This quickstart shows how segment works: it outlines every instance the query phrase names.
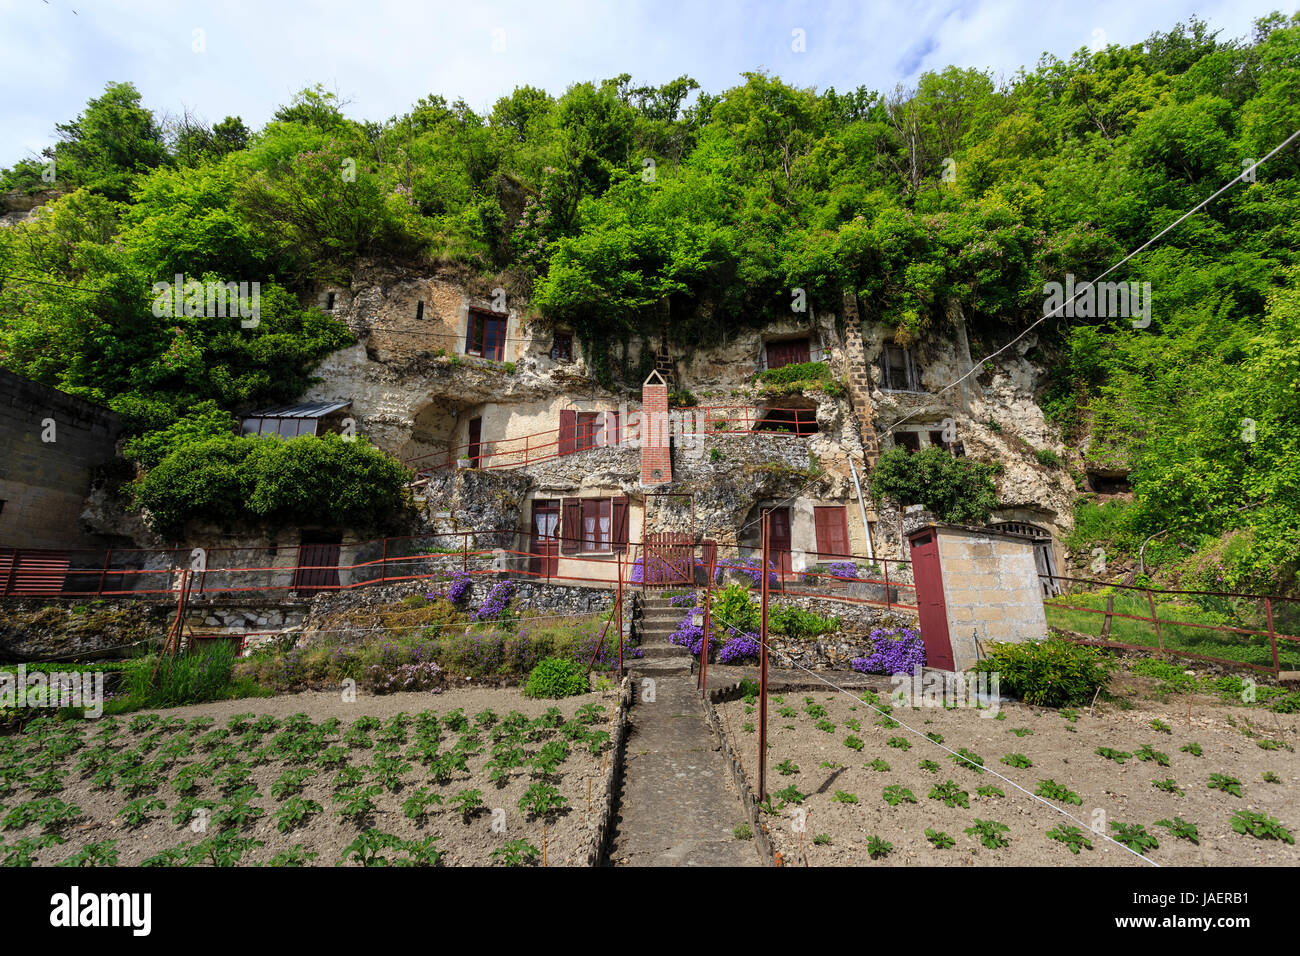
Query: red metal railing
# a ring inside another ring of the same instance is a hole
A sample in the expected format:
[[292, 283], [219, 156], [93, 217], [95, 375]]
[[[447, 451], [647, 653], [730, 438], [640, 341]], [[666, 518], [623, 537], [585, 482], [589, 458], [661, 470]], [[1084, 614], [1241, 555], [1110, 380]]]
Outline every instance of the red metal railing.
[[[355, 556], [347, 563], [272, 563], [281, 549], [270, 547], [211, 548], [196, 556], [194, 549], [86, 549], [58, 552], [69, 564], [60, 581], [46, 575], [33, 584], [12, 571], [50, 552], [7, 549], [0, 557], [8, 557], [10, 571], [0, 578], [0, 599], [101, 598], [175, 600], [181, 592], [183, 578], [188, 574], [191, 599], [199, 601], [225, 597], [270, 599], [289, 593], [345, 590], [377, 584], [430, 579], [449, 581], [456, 572], [472, 575], [504, 574], [542, 581], [611, 588], [617, 587], [620, 574], [624, 582], [640, 580], [628, 569], [644, 565], [646, 551], [640, 541], [616, 546], [602, 553], [561, 551], [562, 539], [511, 529], [492, 531], [442, 532], [374, 539], [345, 546]], [[900, 589], [910, 589], [910, 561], [846, 556], [835, 560], [866, 562], [868, 572], [883, 577], [853, 577], [812, 570], [783, 576], [774, 587], [784, 596], [808, 596], [849, 603], [913, 610], [916, 605], [899, 599]], [[719, 569], [753, 572], [740, 557], [715, 559]], [[701, 543], [691, 547], [693, 567], [702, 568], [705, 546]], [[327, 572], [303, 585], [303, 571]]]
[[[570, 429], [557, 428], [512, 438], [488, 439], [452, 446], [445, 451], [434, 452], [404, 460], [404, 464], [424, 473], [454, 467], [458, 461], [468, 460], [473, 468], [492, 469], [519, 467], [594, 448], [635, 444], [640, 441], [641, 413], [634, 410], [616, 421], [583, 422]], [[766, 434], [802, 437], [818, 432], [814, 408], [776, 408], [747, 405], [677, 407], [669, 412], [674, 418], [671, 428], [675, 434], [710, 435]]]

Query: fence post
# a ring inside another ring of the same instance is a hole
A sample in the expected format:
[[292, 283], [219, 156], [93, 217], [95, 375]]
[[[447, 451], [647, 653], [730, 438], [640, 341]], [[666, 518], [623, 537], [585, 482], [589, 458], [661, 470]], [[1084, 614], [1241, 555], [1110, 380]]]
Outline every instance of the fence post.
[[619, 552], [617, 561], [618, 573], [618, 583], [616, 599], [616, 614], [617, 618], [616, 625], [617, 629], [615, 637], [619, 650], [619, 667], [618, 672], [620, 679], [624, 676], [623, 641], [623, 629], [622, 625], [623, 613], [623, 555]]
[[1159, 621], [1157, 617], [1152, 592], [1150, 588], [1146, 588], [1151, 619], [1155, 629], [1159, 649], [1163, 655], [1165, 652]]
[[886, 591], [886, 603], [887, 611], [892, 610], [891, 597], [891, 591], [889, 579], [889, 559], [885, 558], [882, 562], [884, 570], [885, 585]]
[[381, 582], [387, 582], [387, 558], [388, 542], [389, 540], [386, 536], [383, 540], [382, 552], [381, 575]]
[[1104, 620], [1100, 636], [1104, 640], [1109, 641], [1114, 605], [1114, 594], [1112, 591], [1107, 598], [1106, 614]]
[[758, 799], [761, 804], [766, 797], [767, 704], [768, 662], [769, 556], [769, 538], [770, 510], [764, 510], [762, 517], [762, 571], [760, 639], [760, 710]]
[[708, 653], [711, 628], [711, 593], [714, 568], [716, 561], [716, 548], [709, 564], [705, 587], [705, 599], [701, 653], [697, 678], [697, 684], [702, 693], [707, 694], [707, 675]]
[[1273, 670], [1275, 677], [1280, 671], [1280, 667], [1271, 601], [1271, 597], [1266, 596], [1264, 599], [1273, 665]]
[[462, 532], [462, 568], [465, 573], [467, 573], [468, 532]]
[[107, 570], [110, 568], [112, 549], [110, 547], [106, 552], [105, 560], [98, 587], [97, 594], [102, 596], [105, 587]]

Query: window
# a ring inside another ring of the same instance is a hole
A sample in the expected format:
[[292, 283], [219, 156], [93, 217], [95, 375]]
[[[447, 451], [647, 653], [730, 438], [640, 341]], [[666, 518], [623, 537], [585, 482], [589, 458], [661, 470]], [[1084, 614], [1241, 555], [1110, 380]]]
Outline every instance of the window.
[[331, 291], [327, 295], [326, 311], [333, 311], [335, 302], [335, 293]]
[[570, 409], [560, 411], [560, 425], [558, 437], [558, 454], [562, 455], [607, 445], [617, 445], [620, 439], [618, 413], [609, 411], [591, 412], [580, 412]]
[[920, 389], [920, 376], [910, 349], [897, 346], [886, 346], [882, 362], [883, 386], [886, 390], [903, 391], [915, 391]]
[[416, 315], [415, 317], [417, 321], [422, 320], [424, 316], [424, 304], [423, 300], [418, 300], [417, 305]]
[[470, 312], [465, 350], [466, 354], [498, 361], [503, 360], [505, 339], [506, 321], [505, 317], [488, 313], [474, 311]]
[[802, 338], [766, 343], [767, 369], [776, 369], [791, 364], [808, 363], [811, 359], [810, 340], [806, 338]]
[[582, 507], [582, 551], [611, 551], [610, 523], [611, 519], [611, 499], [583, 500]]
[[814, 515], [817, 549], [820, 557], [844, 557], [850, 554], [846, 512], [846, 508], [842, 506], [815, 506]]
[[572, 348], [573, 340], [572, 333], [568, 332], [556, 332], [553, 339], [553, 343], [550, 355], [552, 360], [563, 361], [572, 361]]
[[937, 447], [947, 449], [947, 442], [944, 440], [942, 431], [930, 431], [928, 432], [930, 444]]
[[894, 446], [905, 448], [910, 453], [918, 452], [920, 447], [919, 440], [919, 433], [910, 431], [901, 431], [895, 433], [893, 437]]
[[568, 498], [563, 501], [560, 526], [561, 551], [566, 553], [583, 552], [605, 553], [626, 551], [628, 538], [628, 497]]
[[579, 412], [576, 417], [575, 450], [582, 450], [602, 446], [604, 442], [603, 425], [604, 413], [598, 412]]

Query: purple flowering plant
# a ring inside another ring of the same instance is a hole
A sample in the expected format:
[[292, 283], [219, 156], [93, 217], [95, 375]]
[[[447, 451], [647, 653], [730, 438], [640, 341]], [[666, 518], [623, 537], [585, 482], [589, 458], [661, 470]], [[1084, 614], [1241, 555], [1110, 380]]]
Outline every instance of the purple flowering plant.
[[499, 620], [505, 611], [510, 600], [515, 592], [515, 583], [508, 579], [499, 582], [493, 586], [489, 593], [474, 614], [474, 620], [479, 621]]
[[471, 586], [471, 576], [465, 571], [455, 571], [447, 593], [448, 600], [454, 605], [461, 606], [467, 597]]
[[916, 668], [925, 665], [925, 649], [918, 629], [909, 627], [875, 628], [869, 636], [874, 649], [870, 656], [851, 659], [850, 665], [854, 670], [865, 673], [886, 674], [913, 674]]

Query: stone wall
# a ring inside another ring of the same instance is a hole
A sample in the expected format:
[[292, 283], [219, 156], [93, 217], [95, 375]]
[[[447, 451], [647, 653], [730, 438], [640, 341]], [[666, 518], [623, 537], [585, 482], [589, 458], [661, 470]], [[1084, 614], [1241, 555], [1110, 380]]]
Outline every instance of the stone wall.
[[101, 542], [81, 526], [80, 515], [96, 468], [112, 460], [121, 422], [111, 411], [0, 369], [0, 446], [5, 449], [0, 464], [0, 547], [39, 548], [93, 547]]
[[975, 636], [986, 646], [990, 642], [1018, 642], [1046, 638], [1047, 632], [1041, 585], [1034, 557], [1033, 540], [1024, 537], [953, 527], [938, 527], [938, 545], [950, 641], [956, 670], [961, 671], [973, 666], [979, 659]]

